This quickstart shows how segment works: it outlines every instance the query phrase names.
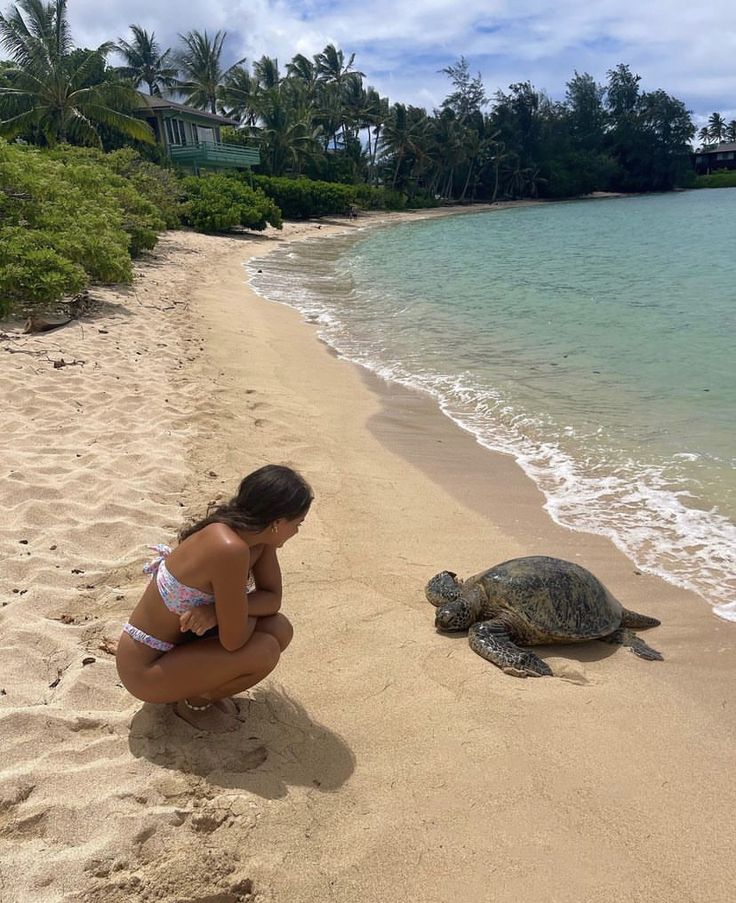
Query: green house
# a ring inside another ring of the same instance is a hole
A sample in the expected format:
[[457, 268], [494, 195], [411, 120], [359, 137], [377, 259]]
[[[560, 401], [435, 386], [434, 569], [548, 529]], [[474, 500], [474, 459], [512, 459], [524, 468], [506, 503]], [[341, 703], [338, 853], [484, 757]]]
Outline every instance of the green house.
[[260, 162], [259, 150], [254, 148], [221, 143], [221, 130], [223, 126], [237, 127], [239, 123], [225, 117], [196, 109], [160, 96], [141, 94], [142, 103], [140, 109], [141, 114], [154, 131], [157, 142], [164, 147], [172, 162], [192, 169], [196, 174], [202, 169], [227, 169], [231, 168], [246, 169]]

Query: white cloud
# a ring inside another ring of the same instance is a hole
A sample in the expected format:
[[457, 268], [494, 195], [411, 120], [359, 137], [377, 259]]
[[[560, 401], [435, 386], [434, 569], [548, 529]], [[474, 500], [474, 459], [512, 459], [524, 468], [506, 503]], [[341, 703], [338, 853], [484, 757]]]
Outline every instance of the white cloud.
[[430, 107], [437, 106], [448, 91], [448, 81], [437, 71], [465, 55], [474, 72], [480, 70], [489, 93], [514, 81], [529, 80], [558, 99], [564, 95], [565, 83], [575, 71], [587, 71], [602, 82], [608, 69], [624, 61], [641, 75], [644, 89], [663, 88], [683, 100], [699, 119], [714, 110], [731, 111], [736, 107], [736, 4], [731, 0], [712, 0], [706, 7], [663, 0], [499, 0], [372, 0], [194, 0], [183, 5], [169, 0], [131, 0], [102, 3], [97, 0], [69, 0], [69, 14], [77, 44], [91, 46], [126, 35], [131, 22], [154, 31], [164, 46], [176, 45], [178, 32], [226, 29], [230, 37], [225, 49], [232, 59], [244, 55], [251, 61], [265, 54], [278, 58], [282, 68], [295, 53], [315, 54], [331, 41], [348, 53], [356, 52], [356, 66], [366, 73], [366, 80], [390, 99]]

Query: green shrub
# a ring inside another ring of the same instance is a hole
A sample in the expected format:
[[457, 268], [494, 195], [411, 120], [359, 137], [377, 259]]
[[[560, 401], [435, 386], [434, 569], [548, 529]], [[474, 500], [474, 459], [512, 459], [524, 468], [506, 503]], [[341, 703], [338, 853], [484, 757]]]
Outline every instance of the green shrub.
[[250, 187], [235, 174], [212, 173], [207, 175], [186, 177], [182, 182], [187, 199], [183, 205], [183, 220], [198, 231], [209, 233], [227, 232], [239, 226], [254, 230], [261, 231], [269, 224], [277, 228], [282, 228], [281, 212], [274, 202], [261, 191]]
[[254, 175], [253, 183], [273, 200], [281, 210], [284, 217], [288, 219], [303, 219], [334, 214], [347, 215], [355, 202], [354, 186], [349, 185], [311, 180], [304, 178], [294, 179], [286, 177], [277, 177]]
[[[117, 168], [134, 174], [138, 168], [137, 163], [141, 163], [141, 173], [145, 172], [145, 167], [155, 170], [160, 168], [143, 162], [132, 149], [106, 154], [96, 149], [66, 146], [48, 152], [50, 158], [61, 161], [66, 166], [68, 179], [75, 185], [98, 198], [106, 197], [115, 205], [119, 206], [123, 214], [120, 225], [129, 236], [129, 254], [135, 258], [143, 250], [149, 250], [155, 247], [158, 233], [167, 228], [167, 220], [163, 211], [138, 187], [143, 184], [149, 192], [153, 187], [148, 177], [128, 177], [117, 172]], [[177, 216], [174, 225], [179, 225], [179, 220]]]
[[40, 233], [28, 231], [19, 227], [2, 229], [0, 245], [0, 315], [6, 315], [16, 303], [42, 304], [56, 301], [64, 295], [79, 292], [88, 282], [87, 276], [83, 268], [47, 245]]
[[142, 159], [140, 155], [131, 148], [124, 148], [105, 155], [105, 162], [116, 173], [126, 179], [133, 188], [154, 205], [168, 229], [176, 229], [181, 223], [181, 206], [184, 199], [184, 191], [180, 180], [173, 170], [161, 167]]
[[[4, 312], [17, 303], [40, 304], [58, 300], [65, 294], [78, 291], [90, 281], [105, 283], [129, 282], [132, 277], [131, 255], [154, 246], [159, 232], [166, 227], [166, 220], [154, 203], [137, 189], [132, 181], [114, 171], [106, 155], [93, 149], [63, 147], [52, 150], [42, 150], [21, 145], [10, 145], [0, 139], [0, 306]], [[115, 165], [137, 166], [131, 156], [124, 151]]]
[[699, 175], [695, 177], [693, 188], [717, 188], [736, 187], [736, 170], [729, 171], [725, 170], [705, 175]]
[[378, 188], [362, 184], [348, 184], [299, 178], [253, 175], [253, 183], [272, 199], [280, 208], [285, 218], [295, 220], [332, 215], [347, 215], [354, 210], [399, 210], [409, 208], [437, 206], [437, 200], [418, 191], [411, 199], [401, 192], [386, 188]]

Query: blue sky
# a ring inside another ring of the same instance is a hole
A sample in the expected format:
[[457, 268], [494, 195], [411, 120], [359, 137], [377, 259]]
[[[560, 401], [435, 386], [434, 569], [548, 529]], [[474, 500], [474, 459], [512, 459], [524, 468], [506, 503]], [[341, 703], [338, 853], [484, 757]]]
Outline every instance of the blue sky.
[[69, 0], [68, 11], [75, 39], [78, 45], [96, 46], [106, 40], [127, 36], [131, 22], [154, 32], [165, 48], [177, 44], [177, 34], [192, 29], [229, 32], [225, 50], [230, 60], [245, 56], [250, 63], [264, 54], [277, 57], [282, 68], [296, 52], [312, 56], [330, 42], [356, 57], [355, 66], [366, 75], [365, 81], [393, 102], [401, 101], [432, 109], [448, 94], [449, 83], [440, 70], [465, 55], [474, 74], [480, 72], [489, 95], [513, 82], [528, 80], [555, 99], [564, 98], [565, 84], [575, 71], [588, 72], [603, 83], [608, 69], [624, 61], [641, 76], [644, 90], [662, 88], [685, 102], [699, 126], [713, 110], [730, 119], [736, 118], [736, 1], [712, 0], [704, 5], [678, 0], [466, 0], [190, 0], [111, 0]]

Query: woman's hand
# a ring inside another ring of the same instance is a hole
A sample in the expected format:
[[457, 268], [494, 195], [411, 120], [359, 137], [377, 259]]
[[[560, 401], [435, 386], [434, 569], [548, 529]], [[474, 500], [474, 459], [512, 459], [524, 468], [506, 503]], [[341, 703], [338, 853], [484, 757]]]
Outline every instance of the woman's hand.
[[196, 635], [201, 636], [208, 630], [216, 626], [217, 622], [214, 603], [195, 607], [180, 616], [180, 628], [181, 632], [193, 631]]

